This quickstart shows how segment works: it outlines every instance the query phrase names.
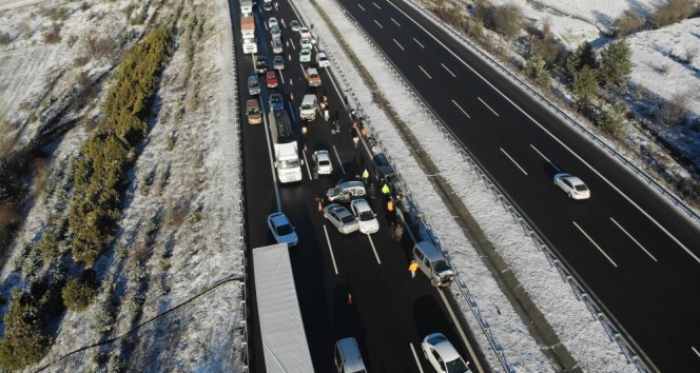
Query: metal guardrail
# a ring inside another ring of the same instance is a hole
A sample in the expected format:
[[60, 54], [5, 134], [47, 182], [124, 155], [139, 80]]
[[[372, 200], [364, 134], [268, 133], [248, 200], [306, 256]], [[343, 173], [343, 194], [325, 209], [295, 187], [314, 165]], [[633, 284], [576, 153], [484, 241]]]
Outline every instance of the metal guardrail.
[[[240, 283], [239, 311], [241, 315], [241, 321], [237, 330], [242, 338], [240, 353], [242, 362], [242, 371], [245, 372], [249, 371], [250, 354], [249, 347], [249, 336], [247, 320], [248, 316], [247, 271], [246, 244], [247, 246], [246, 237], [245, 200], [242, 183], [244, 166], [243, 161], [243, 150], [241, 146], [238, 147], [238, 164], [239, 180], [238, 189], [240, 215], [239, 236], [238, 244], [240, 248], [241, 261], [240, 264], [240, 273], [247, 274]], [[232, 74], [234, 87], [233, 94], [233, 105], [234, 113], [238, 113], [239, 109], [238, 81], [236, 65], [236, 54], [235, 31], [231, 34], [230, 44], [232, 49], [232, 56], [230, 67]], [[234, 127], [236, 131], [236, 140], [239, 145], [242, 144], [242, 133], [240, 119], [237, 114], [234, 117]], [[228, 2], [229, 8], [228, 26], [230, 30], [233, 30], [233, 22], [230, 16], [233, 11], [231, 7], [231, 2]]]

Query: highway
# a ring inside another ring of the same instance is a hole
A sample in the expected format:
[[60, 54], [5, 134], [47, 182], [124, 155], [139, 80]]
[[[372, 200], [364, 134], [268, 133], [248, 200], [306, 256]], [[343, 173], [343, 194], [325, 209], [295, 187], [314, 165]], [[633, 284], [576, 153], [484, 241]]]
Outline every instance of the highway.
[[[357, 338], [368, 372], [427, 373], [434, 371], [422, 354], [420, 343], [427, 334], [438, 332], [445, 334], [465, 359], [474, 365], [482, 356], [460, 313], [448, 311], [448, 306], [458, 311], [448, 290], [443, 293], [432, 286], [427, 278], [419, 272], [413, 280], [408, 270], [409, 261], [408, 252], [413, 243], [407, 233], [401, 242], [396, 242], [390, 237], [384, 203], [377, 187], [377, 198], [369, 200], [380, 222], [380, 231], [368, 236], [358, 232], [345, 236], [324, 220], [316, 200], [340, 179], [355, 179], [367, 166], [372, 171], [367, 150], [363, 145], [355, 150], [351, 138], [351, 119], [325, 69], [319, 69], [324, 86], [314, 89], [308, 87], [303, 70], [308, 64], [299, 64], [299, 36], [288, 27], [290, 20], [298, 19], [287, 2], [278, 2], [272, 12], [262, 14], [256, 6], [254, 11], [259, 52], [273, 59], [265, 22], [269, 16], [278, 17], [282, 27], [286, 65], [280, 76], [284, 83], [277, 89], [269, 90], [264, 85], [259, 100], [266, 118], [269, 107], [268, 98], [271, 93], [282, 93], [299, 142], [303, 144], [298, 109], [304, 93], [315, 93], [319, 99], [324, 95], [328, 96], [331, 114], [337, 110], [341, 121], [341, 133], [333, 135], [329, 124], [320, 114], [309, 124], [302, 183], [283, 185], [276, 182], [266, 130], [268, 124], [248, 125], [245, 112], [245, 102], [248, 98], [247, 77], [254, 74], [255, 56], [242, 54], [238, 2], [230, 1], [234, 37], [236, 41], [236, 60], [239, 88], [246, 203], [245, 212], [248, 250], [275, 242], [266, 225], [267, 216], [281, 208], [295, 226], [300, 242], [290, 250], [295, 283], [314, 368], [318, 373], [335, 371], [332, 357], [335, 340], [351, 336]], [[255, 306], [253, 281], [249, 281], [251, 310], [248, 321], [251, 347], [250, 366], [252, 372], [265, 373], [264, 359]], [[334, 174], [313, 179], [310, 167], [311, 155], [318, 148], [331, 151], [334, 169]], [[348, 305], [348, 293], [353, 296], [353, 305]], [[475, 356], [469, 355], [469, 346], [475, 350]]]
[[[611, 160], [607, 154], [541, 106], [538, 102], [450, 37], [404, 2], [381, 0], [338, 0], [346, 10], [370, 36], [436, 115], [473, 155], [537, 231], [579, 278], [612, 318], [634, 341], [639, 352], [644, 353], [661, 372], [700, 372], [700, 296], [700, 235], [696, 226], [626, 168]], [[552, 176], [559, 172], [571, 173], [583, 179], [592, 191], [591, 200], [574, 202], [552, 184]]]

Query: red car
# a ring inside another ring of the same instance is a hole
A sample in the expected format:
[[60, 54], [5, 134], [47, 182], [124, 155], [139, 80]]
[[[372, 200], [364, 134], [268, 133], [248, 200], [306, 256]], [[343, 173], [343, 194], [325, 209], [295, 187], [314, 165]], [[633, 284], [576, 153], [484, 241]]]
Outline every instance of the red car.
[[266, 76], [267, 86], [269, 88], [277, 88], [278, 86], [278, 80], [277, 75], [275, 71], [268, 71]]

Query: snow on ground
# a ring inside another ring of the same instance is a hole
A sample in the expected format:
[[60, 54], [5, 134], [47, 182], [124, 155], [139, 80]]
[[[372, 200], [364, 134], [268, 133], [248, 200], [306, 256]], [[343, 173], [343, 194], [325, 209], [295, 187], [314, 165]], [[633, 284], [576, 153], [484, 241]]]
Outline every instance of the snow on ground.
[[[649, 14], [662, 3], [662, 0], [637, 0], [633, 1], [627, 0], [538, 0], [534, 1], [529, 1], [529, 7], [537, 7], [537, 3], [556, 10], [562, 13], [579, 17], [590, 21], [599, 23], [606, 27], [610, 28], [614, 20], [620, 16], [627, 10], [632, 10], [641, 16], [645, 16]], [[513, 2], [513, 0], [495, 0], [498, 1], [508, 1]]]
[[0, 10], [7, 10], [16, 8], [35, 4], [40, 3], [45, 1], [47, 0], [0, 0]]
[[[600, 324], [594, 322], [583, 303], [579, 302], [532, 241], [524, 235], [521, 227], [502, 209], [493, 207], [498, 203], [420, 108], [405, 92], [403, 87], [333, 1], [329, 0], [317, 0], [318, 6], [326, 12], [355, 55], [362, 56], [362, 63], [371, 74], [400, 117], [418, 137], [424, 149], [440, 169], [440, 173], [460, 195], [472, 214], [477, 218], [489, 239], [504, 257], [559, 335], [562, 343], [566, 345], [584, 369], [593, 372], [631, 372], [635, 369], [627, 364], [616, 345], [608, 339]], [[386, 146], [393, 161], [406, 181], [414, 198], [422, 209], [444, 248], [450, 253], [451, 261], [464, 278], [479, 305], [480, 310], [490, 324], [492, 333], [504, 347], [508, 358], [518, 371], [551, 371], [555, 369], [547, 360], [521, 320], [500, 290], [489, 272], [429, 183], [424, 172], [420, 169], [389, 120], [381, 110], [372, 104], [372, 95], [324, 24], [313, 6], [305, 2], [296, 2], [314, 25], [314, 29], [321, 37], [322, 46], [330, 51], [334, 60], [346, 75], [361, 104], [372, 120], [372, 131]], [[463, 299], [457, 297], [462, 305], [462, 310], [483, 349], [489, 351], [490, 347]], [[489, 364], [497, 371], [501, 365], [492, 354], [488, 354]]]

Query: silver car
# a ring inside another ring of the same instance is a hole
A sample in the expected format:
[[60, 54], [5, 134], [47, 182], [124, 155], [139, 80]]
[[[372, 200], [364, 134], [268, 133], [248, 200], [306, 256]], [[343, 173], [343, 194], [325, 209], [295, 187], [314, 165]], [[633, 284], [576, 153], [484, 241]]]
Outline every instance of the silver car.
[[331, 175], [333, 170], [332, 164], [329, 151], [325, 150], [319, 150], [315, 151], [312, 157], [314, 163], [317, 168], [317, 173], [320, 175]]
[[554, 184], [561, 188], [568, 196], [570, 198], [578, 200], [587, 199], [591, 197], [591, 193], [587, 186], [583, 182], [580, 178], [564, 173], [559, 173], [554, 176], [553, 180]]
[[257, 75], [253, 75], [248, 78], [248, 86], [249, 94], [252, 96], [261, 94], [261, 89]]
[[472, 373], [467, 364], [454, 347], [444, 335], [440, 333], [433, 333], [424, 338], [421, 346], [425, 356], [437, 373]]
[[345, 234], [353, 233], [359, 229], [359, 223], [356, 218], [352, 215], [348, 209], [343, 206], [336, 203], [333, 203], [326, 206], [323, 211], [324, 217], [336, 227], [340, 233]]
[[283, 45], [280, 39], [275, 39], [271, 41], [272, 48], [272, 52], [275, 54], [282, 54], [283, 52]]
[[311, 50], [308, 48], [303, 48], [302, 50], [301, 48], [299, 59], [300, 63], [309, 63], [311, 60]]
[[275, 55], [273, 59], [273, 65], [275, 70], [284, 70], [285, 65], [285, 61], [283, 56], [281, 55]]
[[294, 32], [299, 32], [301, 27], [300, 22], [296, 20], [292, 20], [290, 23], [291, 30]]
[[360, 232], [367, 234], [371, 234], [376, 233], [379, 229], [379, 223], [376, 218], [376, 214], [372, 210], [368, 202], [364, 199], [355, 199], [351, 201], [351, 209], [353, 214], [358, 218], [360, 227], [359, 228]]

